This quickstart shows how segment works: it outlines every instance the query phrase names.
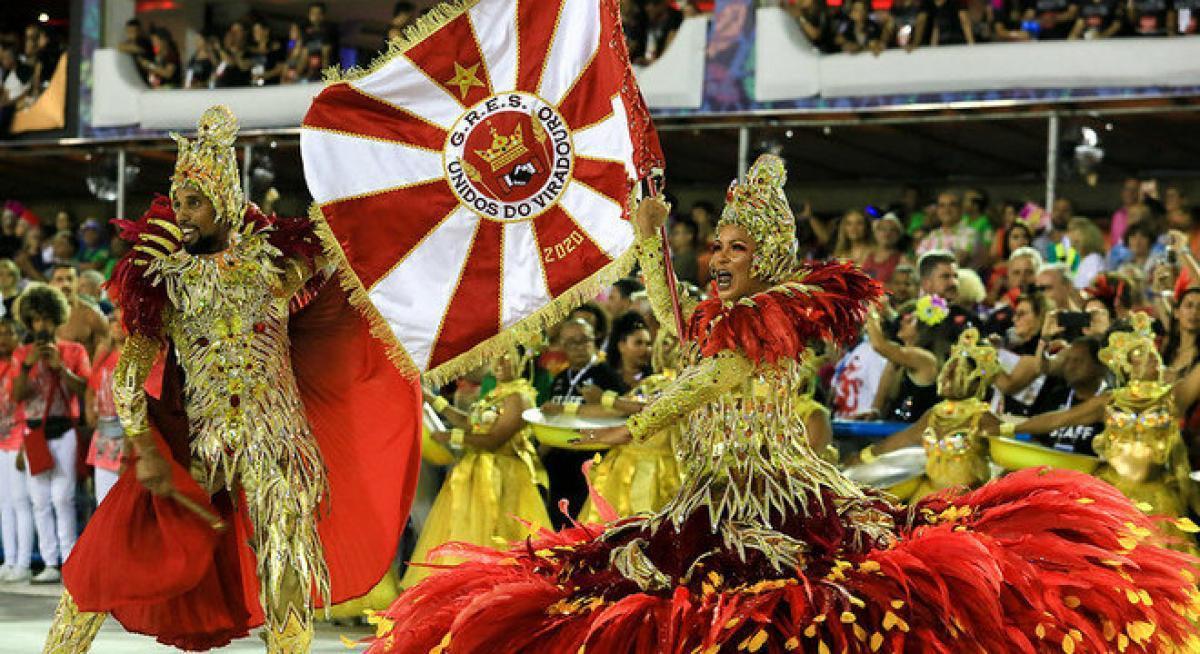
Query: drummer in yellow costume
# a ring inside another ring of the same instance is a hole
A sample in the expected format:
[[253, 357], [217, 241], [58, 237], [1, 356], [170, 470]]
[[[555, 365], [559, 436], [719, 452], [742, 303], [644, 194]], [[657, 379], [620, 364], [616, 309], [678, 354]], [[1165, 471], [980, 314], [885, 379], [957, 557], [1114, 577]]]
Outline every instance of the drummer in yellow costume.
[[1093, 448], [1104, 462], [1094, 475], [1116, 487], [1148, 513], [1185, 517], [1190, 507], [1197, 506], [1195, 489], [1191, 479], [1186, 446], [1182, 439], [1176, 407], [1190, 405], [1200, 391], [1200, 375], [1195, 370], [1175, 385], [1163, 382], [1163, 365], [1154, 343], [1149, 316], [1141, 312], [1131, 315], [1132, 332], [1114, 332], [1109, 337], [1108, 346], [1100, 351], [1100, 359], [1116, 375], [1117, 387], [1112, 391], [1071, 409], [1037, 416], [1013, 427], [1016, 432], [1043, 433], [1065, 425], [1104, 420], [1105, 430], [1093, 441]]
[[[674, 424], [641, 441], [614, 446], [588, 473], [593, 493], [597, 493], [612, 506], [619, 517], [657, 511], [677, 492], [682, 482], [682, 472], [677, 453], [679, 426]], [[655, 373], [642, 380], [636, 388], [624, 397], [618, 397], [612, 392], [602, 393], [594, 386], [585, 387], [583, 392], [588, 404], [580, 408], [581, 416], [628, 416], [639, 412], [676, 378], [678, 363], [678, 340], [673, 334], [661, 329], [652, 349], [651, 363]], [[605, 521], [590, 496], [581, 511], [579, 521], [585, 524]]]
[[929, 410], [913, 425], [878, 444], [864, 449], [858, 457], [865, 463], [872, 461], [880, 454], [920, 443], [926, 449], [925, 477], [908, 501], [914, 502], [934, 492], [951, 487], [978, 487], [990, 479], [987, 436], [1000, 430], [1000, 422], [983, 399], [1000, 369], [995, 349], [985, 341], [981, 342], [977, 330], [971, 327], [960, 335], [938, 377], [938, 392], [944, 399]]
[[[546, 474], [537, 457], [529, 428], [521, 416], [525, 410], [536, 405], [536, 390], [519, 373], [522, 368], [519, 356], [515, 350], [497, 360], [492, 369], [498, 385], [472, 406], [469, 414], [453, 408], [442, 398], [433, 398], [434, 405], [456, 429], [433, 434], [434, 440], [464, 449], [465, 453], [450, 471], [432, 507], [409, 563], [425, 563], [432, 550], [448, 542], [463, 542], [500, 548], [529, 536], [531, 529], [550, 528], [550, 520], [538, 486], [547, 486]], [[410, 565], [399, 586], [410, 587], [428, 575], [432, 569], [422, 565]], [[441, 564], [457, 563], [454, 557], [439, 557], [427, 562]]]

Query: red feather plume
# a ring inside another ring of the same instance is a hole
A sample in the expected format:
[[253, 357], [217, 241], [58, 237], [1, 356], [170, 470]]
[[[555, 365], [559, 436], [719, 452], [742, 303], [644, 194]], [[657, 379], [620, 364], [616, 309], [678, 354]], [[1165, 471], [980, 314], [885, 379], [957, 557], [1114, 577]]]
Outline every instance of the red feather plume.
[[791, 280], [726, 308], [716, 294], [698, 305], [687, 328], [689, 339], [699, 345], [702, 356], [713, 356], [725, 350], [737, 350], [752, 361], [773, 363], [784, 358], [799, 358], [811, 343], [823, 340], [845, 345], [854, 341], [870, 307], [879, 301], [883, 294], [882, 286], [854, 264], [839, 262], [810, 262]]

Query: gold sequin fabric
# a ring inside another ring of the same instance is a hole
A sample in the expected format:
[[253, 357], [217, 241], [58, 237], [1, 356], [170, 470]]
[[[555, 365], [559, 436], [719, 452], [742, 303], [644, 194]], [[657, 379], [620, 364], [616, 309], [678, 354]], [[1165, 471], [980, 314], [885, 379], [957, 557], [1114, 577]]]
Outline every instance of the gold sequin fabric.
[[[500, 383], [472, 406], [469, 415], [472, 432], [477, 433], [487, 433], [501, 414], [505, 400], [511, 395], [516, 394], [522, 398], [525, 407], [536, 407], [536, 390], [527, 379], [517, 379]], [[538, 484], [548, 488], [548, 478], [534, 445], [531, 428], [526, 425], [501, 446], [499, 453], [516, 456], [528, 467], [531, 478]]]
[[69, 592], [64, 592], [56, 608], [54, 619], [43, 648], [43, 654], [86, 654], [90, 649], [94, 639], [107, 616], [105, 613], [92, 613], [80, 611]]
[[222, 487], [243, 492], [254, 531], [252, 544], [258, 558], [264, 598], [277, 597], [285, 577], [293, 573], [327, 599], [330, 585], [315, 521], [328, 486], [318, 447], [308, 425], [292, 368], [287, 328], [295, 267], [279, 268], [273, 263], [280, 255], [261, 232], [238, 233], [231, 247], [217, 255], [195, 256], [181, 251], [153, 262], [147, 272], [165, 285], [172, 308], [166, 327], [186, 376], [185, 405], [192, 433], [191, 450], [206, 485], [212, 492]]

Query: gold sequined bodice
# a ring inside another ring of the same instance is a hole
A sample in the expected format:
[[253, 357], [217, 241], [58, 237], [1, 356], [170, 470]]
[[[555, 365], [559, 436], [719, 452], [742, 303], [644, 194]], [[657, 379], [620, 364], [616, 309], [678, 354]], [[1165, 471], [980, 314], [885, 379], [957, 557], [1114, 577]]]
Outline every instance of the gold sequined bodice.
[[240, 456], [289, 455], [290, 444], [312, 439], [292, 369], [287, 327], [292, 290], [286, 282], [287, 274], [271, 262], [278, 253], [262, 235], [247, 235], [221, 254], [197, 257], [180, 251], [153, 264], [167, 289], [173, 309], [166, 326], [186, 376], [185, 406], [192, 432], [192, 452], [208, 464], [210, 475], [222, 468], [227, 482]]
[[987, 445], [980, 431], [979, 421], [990, 409], [985, 402], [973, 398], [966, 400], [946, 400], [934, 406], [922, 438], [922, 443], [926, 452], [926, 475], [934, 488], [945, 488], [955, 486], [977, 487], [990, 477]]

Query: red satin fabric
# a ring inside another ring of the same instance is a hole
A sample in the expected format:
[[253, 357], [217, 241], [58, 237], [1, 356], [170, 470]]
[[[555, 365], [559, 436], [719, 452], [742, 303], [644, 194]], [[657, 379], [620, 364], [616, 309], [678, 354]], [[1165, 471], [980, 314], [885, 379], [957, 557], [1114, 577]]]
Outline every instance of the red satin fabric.
[[[137, 482], [131, 465], [99, 508], [63, 568], [64, 584], [82, 611], [110, 612], [125, 628], [188, 651], [201, 651], [227, 644], [263, 622], [253, 553], [247, 545], [250, 528], [244, 509], [236, 509], [227, 492], [210, 497], [187, 474], [188, 432], [181, 399], [181, 372], [173, 356], [166, 359], [160, 400], [151, 400], [151, 422], [160, 433], [159, 448], [171, 452], [176, 488], [223, 518], [231, 527], [221, 534], [171, 499], [153, 497]], [[338, 603], [367, 593], [385, 573], [396, 552], [414, 492], [419, 467], [420, 391], [417, 380], [404, 377], [389, 361], [383, 345], [369, 335], [368, 323], [350, 304], [338, 284], [333, 281], [293, 316], [290, 324], [294, 369], [310, 423], [329, 474], [330, 492], [318, 520], [331, 579], [332, 601]]]

